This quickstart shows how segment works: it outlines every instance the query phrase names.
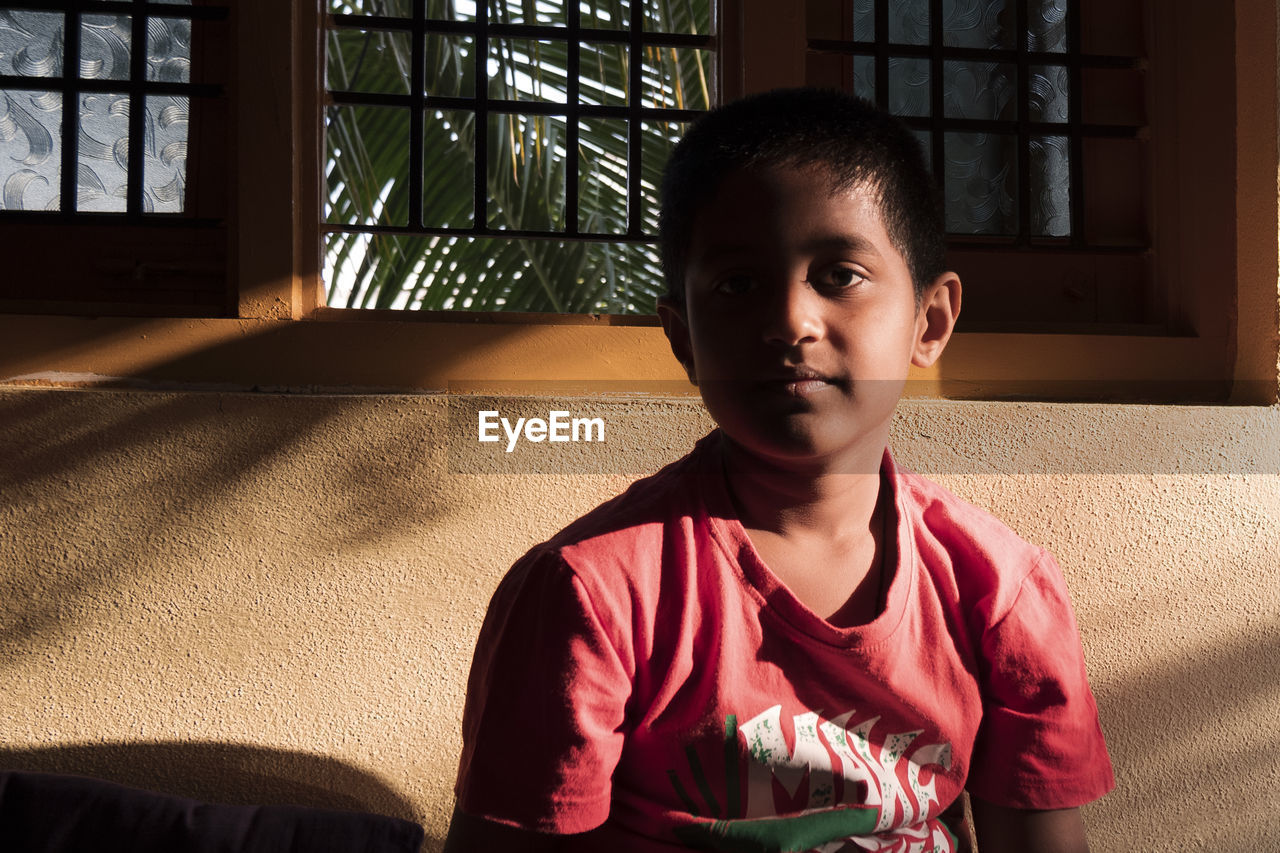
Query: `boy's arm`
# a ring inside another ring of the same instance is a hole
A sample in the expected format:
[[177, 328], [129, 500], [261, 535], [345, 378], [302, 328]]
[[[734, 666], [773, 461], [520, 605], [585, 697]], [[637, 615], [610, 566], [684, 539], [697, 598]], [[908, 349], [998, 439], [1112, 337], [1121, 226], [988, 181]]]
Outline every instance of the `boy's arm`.
[[1082, 819], [1078, 808], [1039, 810], [998, 806], [970, 796], [976, 835], [981, 853], [1087, 853], [1088, 848]]
[[[1089, 687], [1079, 633], [1061, 572], [1049, 553], [1041, 551], [1031, 572], [1013, 588], [1001, 588], [1007, 603], [1000, 606], [996, 595], [990, 597], [994, 609], [984, 613], [979, 646], [980, 687], [983, 695], [983, 716], [974, 747], [966, 786], [976, 803], [985, 799], [988, 815], [996, 817], [989, 832], [999, 832], [1007, 825], [1034, 828], [1048, 822], [1073, 820], [1070, 810], [1106, 794], [1115, 784], [1093, 694]], [[1080, 847], [1044, 847], [1048, 850], [1084, 850]], [[1050, 816], [1060, 811], [1069, 814], [1064, 819]]]
[[457, 806], [450, 835], [454, 850], [555, 850], [547, 838], [573, 838], [606, 823], [611, 809], [612, 777], [621, 753], [626, 729], [626, 704], [632, 688], [631, 671], [617, 649], [623, 644], [608, 626], [631, 623], [629, 618], [591, 600], [584, 585], [555, 549], [535, 548], [515, 565], [496, 590], [477, 641], [463, 714], [463, 747], [455, 790]]
[[444, 847], [444, 853], [489, 853], [493, 851], [508, 851], [512, 853], [553, 853], [561, 849], [563, 836], [545, 834], [511, 827], [481, 818], [468, 815], [455, 808]]

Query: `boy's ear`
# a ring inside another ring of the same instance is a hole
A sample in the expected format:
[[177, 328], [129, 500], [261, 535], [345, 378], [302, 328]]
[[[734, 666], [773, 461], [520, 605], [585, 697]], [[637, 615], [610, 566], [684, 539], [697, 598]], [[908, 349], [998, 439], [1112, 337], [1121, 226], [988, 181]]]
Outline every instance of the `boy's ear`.
[[692, 353], [692, 347], [687, 316], [687, 309], [683, 304], [663, 295], [658, 299], [656, 306], [659, 318], [674, 355], [684, 368], [691, 383], [697, 384]]
[[940, 275], [922, 294], [916, 316], [916, 332], [911, 362], [915, 367], [926, 368], [932, 366], [941, 355], [951, 335], [960, 312], [961, 302], [961, 281], [954, 272], [947, 271]]

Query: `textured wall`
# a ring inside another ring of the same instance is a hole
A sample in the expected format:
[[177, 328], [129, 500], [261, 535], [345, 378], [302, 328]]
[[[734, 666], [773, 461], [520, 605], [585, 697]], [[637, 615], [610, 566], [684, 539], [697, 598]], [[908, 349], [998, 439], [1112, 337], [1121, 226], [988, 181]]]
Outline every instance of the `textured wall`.
[[[476, 408], [545, 413], [548, 401], [423, 397], [341, 397], [5, 389], [0, 403], [0, 764], [76, 771], [223, 801], [291, 801], [376, 810], [421, 820], [438, 839], [448, 812], [465, 672], [475, 631], [497, 578], [528, 545], [686, 448], [707, 426], [694, 401], [573, 400], [564, 408], [607, 418], [605, 445], [531, 445], [510, 456], [471, 439]], [[1274, 792], [1280, 781], [1280, 409], [907, 402], [894, 432], [899, 458], [1001, 516], [1022, 534], [1057, 553], [1071, 587], [1121, 787], [1086, 813], [1094, 850], [1272, 850], [1280, 831]]]

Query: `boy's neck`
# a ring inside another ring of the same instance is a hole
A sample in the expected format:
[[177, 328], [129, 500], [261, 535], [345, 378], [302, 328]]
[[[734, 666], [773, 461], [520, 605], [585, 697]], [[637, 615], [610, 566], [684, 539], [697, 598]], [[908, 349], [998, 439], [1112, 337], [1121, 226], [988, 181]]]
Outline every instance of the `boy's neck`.
[[726, 479], [745, 528], [767, 531], [785, 538], [794, 536], [839, 539], [864, 537], [877, 506], [881, 484], [880, 468], [886, 443], [851, 451], [841, 459], [816, 462], [780, 462], [754, 455], [722, 435]]

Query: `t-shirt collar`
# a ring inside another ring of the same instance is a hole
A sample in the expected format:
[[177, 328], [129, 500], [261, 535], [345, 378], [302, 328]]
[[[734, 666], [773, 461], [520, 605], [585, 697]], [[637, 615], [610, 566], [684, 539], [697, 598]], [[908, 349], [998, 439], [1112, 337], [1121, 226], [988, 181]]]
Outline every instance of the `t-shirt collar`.
[[882, 487], [890, 488], [894, 550], [888, 557], [893, 568], [884, 607], [872, 622], [847, 628], [833, 626], [801, 603], [765, 564], [751, 542], [731, 498], [723, 468], [720, 443], [722, 437], [717, 429], [699, 442], [694, 452], [701, 457], [698, 468], [709, 476], [699, 477], [701, 506], [709, 530], [739, 573], [748, 593], [760, 606], [762, 621], [778, 620], [785, 627], [829, 645], [854, 650], [887, 641], [901, 623], [909, 599], [914, 593], [916, 558], [908, 513], [904, 511], [897, 467], [888, 446], [884, 451], [881, 464]]

